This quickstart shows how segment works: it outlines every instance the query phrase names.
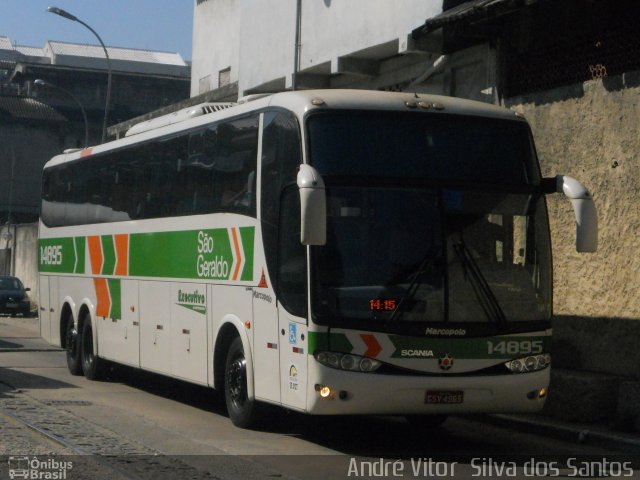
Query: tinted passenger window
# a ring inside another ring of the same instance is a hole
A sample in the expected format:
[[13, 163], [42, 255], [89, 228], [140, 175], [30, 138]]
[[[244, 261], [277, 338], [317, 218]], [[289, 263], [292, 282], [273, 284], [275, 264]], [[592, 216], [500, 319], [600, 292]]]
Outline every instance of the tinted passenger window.
[[231, 212], [255, 216], [255, 174], [257, 162], [258, 116], [249, 117], [216, 124], [191, 133], [184, 133], [77, 161], [45, 170], [43, 184], [42, 219], [49, 226], [75, 225], [222, 212]]
[[189, 137], [189, 154], [184, 166], [184, 173], [181, 185], [185, 193], [183, 197], [192, 203], [186, 207], [193, 213], [201, 213], [212, 210], [239, 213], [255, 216], [256, 167], [257, 163], [258, 116], [215, 125], [193, 134]]

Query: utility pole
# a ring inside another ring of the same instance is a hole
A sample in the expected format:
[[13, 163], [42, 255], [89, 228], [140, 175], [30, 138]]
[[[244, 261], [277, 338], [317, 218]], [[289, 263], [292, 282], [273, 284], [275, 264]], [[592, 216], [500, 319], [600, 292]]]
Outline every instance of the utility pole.
[[301, 39], [301, 21], [302, 17], [301, 6], [301, 0], [297, 0], [296, 9], [296, 21], [295, 44], [294, 65], [294, 69], [292, 79], [292, 90], [295, 91], [298, 87], [298, 74], [300, 67]]
[[[2, 235], [5, 240], [5, 248], [9, 253], [8, 275], [13, 275], [14, 271], [14, 259], [15, 241], [14, 236], [11, 231], [12, 223], [12, 211], [13, 197], [15, 173], [15, 151], [13, 139], [11, 135], [10, 140], [9, 147], [11, 158], [10, 180], [9, 187], [9, 199], [7, 221], [5, 226], [6, 230]], [[4, 269], [8, 266], [5, 264]]]

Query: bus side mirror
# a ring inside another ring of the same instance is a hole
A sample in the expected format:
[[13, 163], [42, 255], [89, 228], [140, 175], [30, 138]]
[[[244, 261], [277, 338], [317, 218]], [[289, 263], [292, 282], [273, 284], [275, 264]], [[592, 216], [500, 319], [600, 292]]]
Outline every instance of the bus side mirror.
[[300, 192], [301, 212], [301, 243], [305, 245], [316, 245], [320, 246], [326, 244], [326, 227], [327, 219], [325, 186], [321, 176], [312, 166], [305, 164], [301, 164], [297, 177], [297, 184]]
[[576, 222], [576, 250], [579, 252], [594, 252], [597, 250], [598, 238], [598, 224], [596, 207], [591, 195], [584, 185], [572, 177], [559, 175], [552, 179], [544, 179], [544, 184], [550, 186], [555, 180], [555, 190], [545, 189], [550, 193], [553, 191], [564, 194], [571, 202], [574, 210]]

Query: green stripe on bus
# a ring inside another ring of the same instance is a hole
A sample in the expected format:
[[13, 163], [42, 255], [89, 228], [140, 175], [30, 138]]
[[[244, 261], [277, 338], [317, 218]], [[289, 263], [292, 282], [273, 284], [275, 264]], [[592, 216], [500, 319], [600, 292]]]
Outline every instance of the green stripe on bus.
[[85, 274], [85, 255], [86, 237], [74, 237], [75, 253], [76, 253], [75, 266], [73, 273]]
[[[129, 276], [194, 279], [228, 280], [232, 278], [235, 252], [230, 237], [230, 229], [220, 228], [218, 229], [131, 234], [129, 241]], [[39, 240], [39, 271], [51, 273], [73, 273], [84, 274], [86, 262], [85, 254], [86, 246], [86, 237], [69, 237], [67, 238], [45, 239]], [[239, 227], [239, 232], [242, 248], [243, 268], [239, 275], [238, 281], [254, 281], [254, 271], [255, 227]], [[101, 236], [103, 258], [102, 275], [113, 275], [117, 261], [114, 237], [110, 235]]]
[[[130, 235], [129, 254], [129, 275], [147, 277], [229, 280], [233, 274], [232, 269], [234, 258], [232, 241], [229, 237], [229, 230], [225, 228], [218, 229], [152, 233]], [[255, 227], [243, 227], [240, 232], [242, 241], [248, 240], [244, 246], [245, 266], [241, 274], [241, 281], [253, 281], [254, 241]]]
[[348, 353], [352, 352], [354, 347], [348, 339], [346, 335], [339, 333], [332, 333], [330, 334], [322, 332], [308, 332], [308, 353], [311, 354], [318, 350], [329, 350], [333, 352]]
[[249, 281], [253, 280], [254, 241], [255, 228], [251, 227], [242, 227], [239, 229], [242, 242], [245, 259], [245, 264], [241, 276], [241, 281]]
[[204, 305], [191, 304], [183, 303], [176, 303], [176, 306], [177, 305], [200, 314], [206, 314], [206, 306]]
[[121, 281], [118, 279], [108, 279], [108, 286], [111, 303], [111, 307], [109, 317], [113, 319], [121, 319]]
[[[39, 239], [39, 246], [38, 264], [40, 272], [55, 273], [74, 273], [74, 267], [76, 263], [76, 253], [74, 247], [74, 240], [71, 236], [67, 238]], [[84, 251], [78, 254], [84, 256]]]
[[115, 245], [112, 235], [101, 236], [101, 240], [104, 260], [103, 261], [102, 272], [100, 272], [104, 275], [113, 275], [115, 267], [116, 259]]
[[[454, 358], [475, 359], [510, 359], [533, 354], [549, 353], [551, 346], [551, 337], [544, 335], [518, 335], [472, 338], [465, 337], [455, 338], [440, 338], [387, 335], [394, 348], [391, 358], [401, 358], [415, 360], [427, 358], [437, 358], [448, 354]], [[309, 341], [308, 346], [309, 354], [313, 354], [317, 350], [328, 350], [339, 353], [352, 353], [355, 347], [344, 333], [333, 333], [309, 332]], [[374, 334], [378, 337], [384, 334]]]
[[473, 359], [507, 359], [538, 353], [549, 353], [551, 344], [551, 336], [504, 336], [473, 338], [464, 337], [458, 338], [426, 338], [397, 336], [389, 335], [390, 339], [395, 348], [392, 358], [409, 358], [420, 359], [422, 355], [415, 355], [415, 352], [425, 351], [432, 351], [436, 357], [448, 354], [456, 358]]

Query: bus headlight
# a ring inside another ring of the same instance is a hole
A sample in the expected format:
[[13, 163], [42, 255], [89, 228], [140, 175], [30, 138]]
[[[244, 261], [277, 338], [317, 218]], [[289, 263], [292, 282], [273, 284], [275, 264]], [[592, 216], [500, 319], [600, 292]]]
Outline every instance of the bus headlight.
[[329, 367], [348, 371], [369, 372], [373, 372], [381, 366], [381, 362], [377, 360], [370, 358], [357, 355], [323, 351], [318, 351], [314, 353], [314, 358], [320, 363]]
[[541, 370], [549, 366], [551, 362], [551, 358], [550, 354], [541, 354], [539, 355], [533, 355], [508, 361], [503, 364], [507, 367], [507, 369], [513, 373], [526, 373]]

